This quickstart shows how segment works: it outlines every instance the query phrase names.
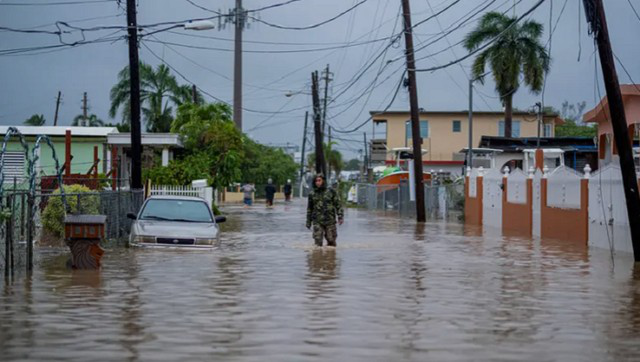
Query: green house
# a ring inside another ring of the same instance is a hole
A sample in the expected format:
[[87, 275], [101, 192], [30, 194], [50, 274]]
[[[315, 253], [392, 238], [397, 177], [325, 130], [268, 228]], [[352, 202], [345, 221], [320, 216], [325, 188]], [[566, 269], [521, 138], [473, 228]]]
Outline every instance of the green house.
[[[67, 131], [71, 132], [70, 152], [72, 156], [70, 174], [86, 174], [94, 167], [97, 149], [98, 169], [99, 174], [108, 170], [107, 155], [110, 149], [107, 140], [109, 134], [118, 133], [118, 129], [111, 127], [68, 127], [62, 126], [54, 127], [42, 126], [38, 127], [28, 126], [14, 126], [22, 134], [29, 149], [28, 157], [33, 158], [33, 152], [37, 138], [43, 134], [51, 140], [52, 148], [43, 139], [36, 151], [37, 160], [34, 165], [38, 176], [52, 176], [56, 174], [54, 151], [61, 168], [65, 163], [66, 155], [65, 136]], [[12, 183], [16, 180], [19, 184], [25, 182], [28, 176], [28, 164], [19, 136], [12, 135], [6, 145], [3, 170], [5, 184]], [[3, 144], [10, 126], [0, 126], [0, 136]]]

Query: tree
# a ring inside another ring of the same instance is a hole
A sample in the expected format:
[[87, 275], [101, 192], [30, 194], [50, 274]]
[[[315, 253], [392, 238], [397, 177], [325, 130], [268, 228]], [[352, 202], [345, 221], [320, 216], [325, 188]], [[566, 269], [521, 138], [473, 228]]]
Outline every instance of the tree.
[[73, 126], [92, 127], [101, 127], [105, 124], [104, 123], [97, 115], [93, 114], [89, 115], [85, 120], [85, 118], [83, 114], [79, 114], [81, 115], [76, 116], [73, 121], [71, 125]]
[[520, 74], [524, 75], [524, 82], [533, 93], [538, 93], [542, 90], [544, 75], [550, 68], [550, 58], [545, 48], [540, 41], [543, 31], [543, 25], [533, 20], [527, 20], [521, 24], [517, 24], [517, 18], [507, 16], [499, 12], [489, 12], [482, 17], [478, 26], [465, 37], [464, 45], [467, 50], [474, 51], [496, 38], [498, 39], [475, 58], [472, 68], [472, 77], [479, 78], [482, 83], [486, 72], [485, 67], [488, 62], [490, 66], [497, 91], [505, 108], [505, 137], [512, 137], [512, 131], [513, 96], [520, 86]]
[[[191, 88], [187, 85], [179, 85], [175, 77], [171, 74], [170, 70], [166, 65], [162, 64], [155, 68], [141, 61], [140, 66], [140, 82], [141, 110], [148, 132], [166, 132], [170, 130], [173, 119], [173, 107], [192, 102], [193, 97]], [[123, 124], [130, 124], [130, 91], [129, 70], [128, 65], [118, 73], [118, 81], [112, 88], [110, 92], [111, 106], [109, 112], [110, 118], [114, 118], [121, 109]], [[196, 98], [201, 101], [203, 96], [196, 90]]]
[[39, 114], [35, 114], [23, 122], [25, 125], [30, 126], [43, 126], [46, 122], [46, 120], [42, 114], [38, 115]]
[[351, 171], [356, 171], [360, 170], [361, 161], [355, 158], [350, 160], [345, 164], [344, 169], [344, 170]]
[[585, 101], [574, 104], [570, 104], [566, 99], [562, 104], [562, 109], [560, 113], [563, 119], [567, 120], [571, 120], [578, 124], [582, 123], [582, 116], [586, 107], [586, 103]]
[[128, 133], [130, 132], [130, 124], [118, 123], [108, 123], [104, 124], [104, 127], [113, 127], [117, 128], [119, 132]]

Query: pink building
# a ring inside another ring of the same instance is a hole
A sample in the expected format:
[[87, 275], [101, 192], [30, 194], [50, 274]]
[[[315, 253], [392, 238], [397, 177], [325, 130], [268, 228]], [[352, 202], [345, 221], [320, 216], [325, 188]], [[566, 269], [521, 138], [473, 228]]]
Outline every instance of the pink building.
[[[618, 161], [617, 148], [615, 144], [611, 122], [607, 97], [605, 96], [595, 108], [585, 113], [583, 117], [584, 122], [591, 123], [597, 123], [598, 131], [598, 141], [600, 166], [603, 166], [613, 161]], [[640, 84], [627, 84], [621, 86], [622, 95], [629, 132], [632, 140], [638, 139], [638, 134], [640, 130]]]

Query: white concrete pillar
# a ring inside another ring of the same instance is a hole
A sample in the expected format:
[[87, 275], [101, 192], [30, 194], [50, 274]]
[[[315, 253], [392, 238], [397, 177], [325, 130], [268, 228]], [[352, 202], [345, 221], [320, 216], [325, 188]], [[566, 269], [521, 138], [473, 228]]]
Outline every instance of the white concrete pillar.
[[169, 149], [168, 147], [164, 147], [162, 150], [162, 166], [164, 167], [168, 166], [169, 162]]

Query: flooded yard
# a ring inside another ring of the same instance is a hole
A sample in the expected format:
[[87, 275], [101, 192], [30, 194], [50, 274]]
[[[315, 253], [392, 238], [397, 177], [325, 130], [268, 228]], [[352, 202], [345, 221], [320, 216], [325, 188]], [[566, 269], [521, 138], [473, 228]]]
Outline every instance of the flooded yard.
[[3, 360], [67, 360], [171, 361], [180, 360], [269, 361], [456, 361], [460, 360], [595, 361], [640, 360], [640, 267], [633, 265], [632, 255], [618, 254], [613, 262], [609, 252], [556, 241], [508, 238], [449, 222], [417, 225], [411, 220], [348, 208], [344, 225], [339, 228], [338, 248], [314, 248], [310, 232], [304, 228], [304, 203], [298, 201], [290, 205], [277, 204], [274, 209], [225, 207], [229, 220], [223, 229], [221, 246], [210, 252], [161, 250], [108, 249], [100, 272], [67, 271], [65, 253], [39, 249], [39, 260], [33, 277], [18, 276], [13, 282], [3, 283], [0, 290], [0, 354]]

